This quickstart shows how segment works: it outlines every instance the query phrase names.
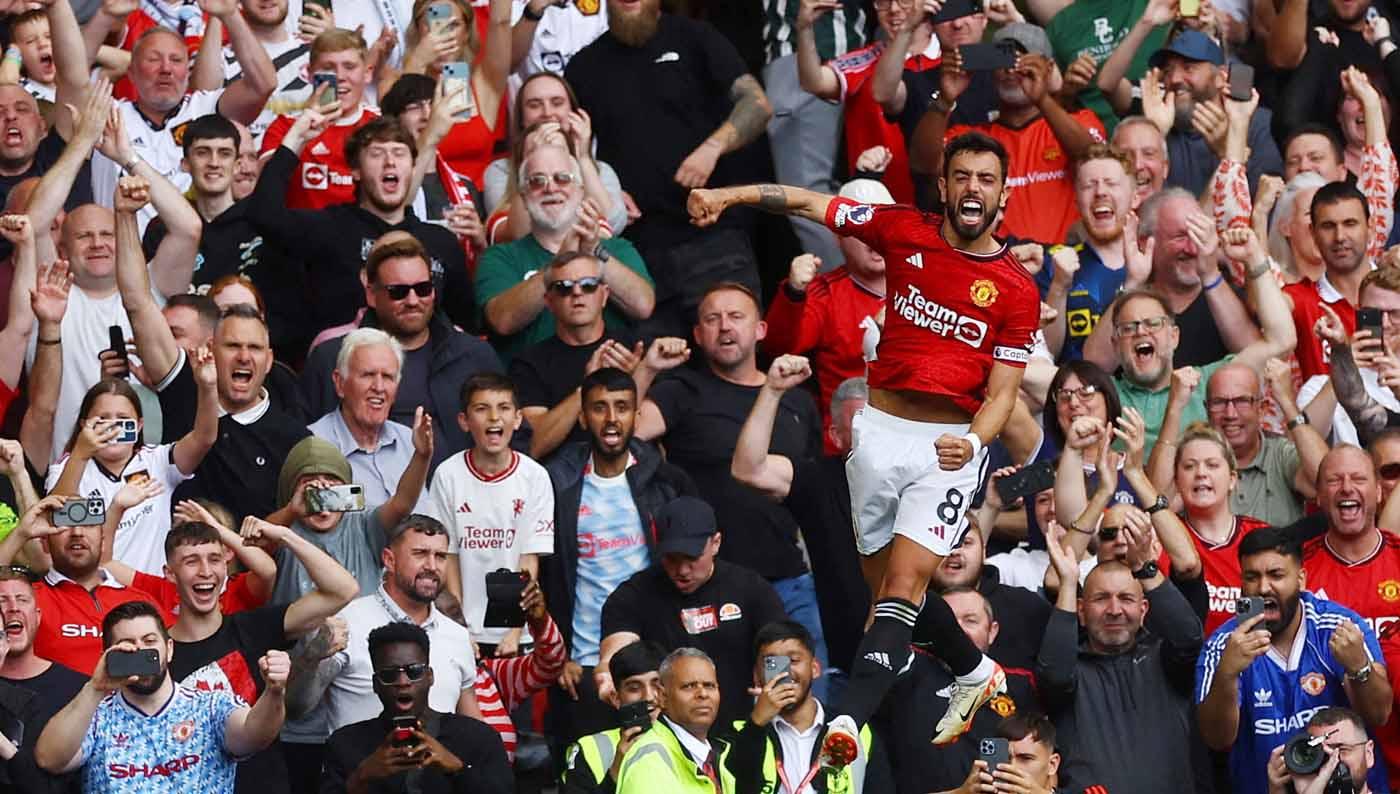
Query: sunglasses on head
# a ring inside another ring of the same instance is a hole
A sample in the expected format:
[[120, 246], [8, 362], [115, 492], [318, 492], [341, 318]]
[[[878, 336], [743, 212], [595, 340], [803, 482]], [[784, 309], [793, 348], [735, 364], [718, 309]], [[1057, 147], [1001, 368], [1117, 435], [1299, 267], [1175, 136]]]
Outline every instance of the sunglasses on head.
[[1378, 472], [1381, 477], [1387, 479], [1400, 479], [1400, 462], [1389, 462], [1378, 467]]
[[24, 565], [12, 564], [8, 565], [0, 565], [0, 580], [18, 578], [23, 578], [31, 583], [35, 583], [42, 577], [36, 572]]
[[560, 279], [549, 283], [547, 287], [557, 295], [563, 297], [571, 295], [576, 285], [584, 294], [593, 294], [602, 283], [599, 277], [588, 276], [578, 279]]
[[396, 684], [399, 680], [400, 674], [405, 674], [410, 682], [416, 682], [422, 680], [428, 668], [428, 663], [412, 663], [407, 665], [382, 667], [375, 671], [375, 675], [381, 684], [388, 685]]
[[422, 298], [426, 298], [432, 295], [435, 289], [434, 283], [430, 280], [410, 284], [388, 284], [381, 286], [391, 300], [398, 301], [406, 299], [410, 291]]

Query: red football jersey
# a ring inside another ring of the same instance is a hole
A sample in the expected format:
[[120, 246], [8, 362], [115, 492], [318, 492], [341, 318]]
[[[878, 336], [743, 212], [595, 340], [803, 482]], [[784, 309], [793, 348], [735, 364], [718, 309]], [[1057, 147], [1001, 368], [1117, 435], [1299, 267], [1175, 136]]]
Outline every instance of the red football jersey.
[[140, 589], [122, 587], [110, 578], [90, 592], [72, 580], [51, 570], [44, 579], [34, 585], [35, 602], [44, 616], [35, 632], [34, 649], [37, 656], [57, 662], [86, 675], [91, 675], [103, 651], [101, 632], [103, 618], [110, 609], [125, 602], [143, 600], [157, 606], [169, 626], [175, 620], [160, 606], [156, 597]]
[[872, 206], [837, 197], [828, 205], [826, 225], [839, 235], [856, 237], [882, 254], [886, 264], [886, 318], [876, 361], [870, 364], [868, 377], [871, 388], [915, 391], [948, 396], [971, 414], [977, 412], [985, 397], [988, 377], [994, 361], [1024, 368], [1039, 324], [1039, 294], [1031, 277], [1004, 245], [991, 254], [974, 254], [954, 248], [939, 234], [943, 217], [901, 205]]
[[[1400, 773], [1400, 709], [1392, 708], [1390, 716], [1386, 723], [1374, 732], [1375, 739], [1383, 757], [1390, 778], [1395, 779]], [[1379, 633], [1379, 643], [1384, 655], [1383, 661], [1386, 666], [1388, 679], [1394, 691], [1400, 691], [1400, 624], [1393, 624], [1387, 626], [1385, 630]]]
[[1313, 330], [1318, 319], [1324, 316], [1323, 302], [1339, 316], [1349, 338], [1355, 331], [1355, 307], [1331, 286], [1324, 275], [1320, 282], [1302, 281], [1284, 286], [1284, 292], [1293, 302], [1292, 316], [1297, 334], [1296, 358], [1304, 381], [1313, 376], [1330, 372], [1330, 347], [1318, 339]]
[[1339, 603], [1360, 614], [1377, 634], [1389, 624], [1400, 618], [1400, 536], [1387, 532], [1378, 532], [1379, 538], [1376, 550], [1361, 561], [1349, 563], [1338, 557], [1332, 550], [1325, 534], [1306, 543], [1304, 554], [1307, 588], [1316, 595]]
[[[357, 121], [348, 125], [331, 125], [319, 136], [306, 142], [301, 152], [297, 171], [288, 187], [285, 206], [292, 209], [318, 209], [354, 201], [354, 184], [344, 152], [345, 143], [356, 130], [378, 117], [377, 111], [364, 107]], [[283, 115], [275, 119], [264, 134], [261, 149], [262, 153], [275, 151], [296, 119]]]
[[[1061, 243], [1078, 216], [1069, 158], [1047, 120], [1042, 115], [1020, 129], [998, 122], [969, 126], [954, 126], [946, 131], [945, 142], [968, 132], [981, 132], [1002, 143], [1009, 155], [1006, 184], [1009, 194], [999, 234], [1049, 243]], [[1106, 142], [1104, 127], [1092, 110], [1082, 109], [1071, 115], [1098, 143]]]
[[[253, 595], [248, 583], [250, 574], [245, 571], [229, 576], [220, 599], [220, 611], [225, 615], [253, 609], [262, 606], [265, 601]], [[175, 583], [166, 578], [137, 571], [133, 579], [133, 587], [146, 591], [156, 598], [158, 606], [173, 615], [179, 616], [179, 595]]]
[[1269, 524], [1246, 516], [1237, 516], [1231, 533], [1227, 540], [1217, 545], [1212, 545], [1197, 534], [1186, 518], [1182, 519], [1187, 528], [1201, 560], [1203, 580], [1208, 590], [1208, 607], [1205, 619], [1205, 633], [1207, 637], [1217, 628], [1235, 615], [1235, 602], [1241, 595], [1242, 571], [1238, 556], [1238, 545], [1245, 535]]

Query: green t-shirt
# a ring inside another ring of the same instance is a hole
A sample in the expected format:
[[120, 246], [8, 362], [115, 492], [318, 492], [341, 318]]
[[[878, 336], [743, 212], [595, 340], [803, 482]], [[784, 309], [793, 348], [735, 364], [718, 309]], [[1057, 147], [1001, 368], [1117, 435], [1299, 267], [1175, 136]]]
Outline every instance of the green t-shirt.
[[[531, 234], [520, 239], [489, 247], [483, 253], [478, 263], [475, 276], [475, 300], [478, 313], [483, 317], [488, 302], [536, 273], [553, 259], [554, 255], [540, 245]], [[527, 347], [552, 337], [555, 332], [554, 316], [545, 307], [532, 322], [519, 332], [505, 337], [493, 336], [492, 341], [504, 363]], [[652, 284], [651, 278], [639, 253], [627, 239], [611, 237], [602, 244], [611, 257], [604, 270], [624, 265]], [[625, 329], [632, 323], [611, 304], [604, 309], [604, 321], [609, 330]]]
[[[1062, 70], [1087, 50], [1100, 68], [1145, 11], [1148, 0], [1074, 0], [1051, 19], [1045, 29], [1056, 59]], [[1164, 44], [1168, 26], [1160, 26], [1150, 34], [1134, 56], [1126, 78], [1136, 81], [1147, 71], [1149, 58]], [[1110, 135], [1118, 120], [1103, 93], [1092, 85], [1078, 96], [1082, 104], [1096, 113]]]
[[[1150, 454], [1157, 441], [1169, 400], [1170, 386], [1154, 391], [1138, 386], [1123, 378], [1119, 377], [1114, 379], [1123, 409], [1136, 408], [1143, 417], [1146, 425], [1146, 443], [1145, 454]], [[1207, 385], [1212, 375], [1220, 368], [1234, 359], [1233, 355], [1199, 368], [1201, 376], [1183, 413], [1180, 429], [1184, 431], [1192, 422], [1208, 421], [1204, 402]]]

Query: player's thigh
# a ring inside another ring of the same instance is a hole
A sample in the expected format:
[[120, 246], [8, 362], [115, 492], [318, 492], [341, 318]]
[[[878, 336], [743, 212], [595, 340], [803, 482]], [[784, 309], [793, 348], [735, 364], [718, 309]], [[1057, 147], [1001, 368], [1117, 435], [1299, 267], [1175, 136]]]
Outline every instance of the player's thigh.
[[933, 464], [901, 492], [895, 520], [894, 533], [910, 540], [941, 558], [960, 546], [969, 527], [967, 511], [985, 473], [986, 453], [983, 449], [974, 459], [956, 471], [945, 471]]
[[864, 556], [873, 555], [888, 545], [892, 536], [901, 493], [911, 477], [926, 462], [917, 460], [907, 441], [870, 422], [858, 413], [852, 421], [852, 448], [846, 459], [845, 466], [851, 501], [852, 519], [858, 552]]

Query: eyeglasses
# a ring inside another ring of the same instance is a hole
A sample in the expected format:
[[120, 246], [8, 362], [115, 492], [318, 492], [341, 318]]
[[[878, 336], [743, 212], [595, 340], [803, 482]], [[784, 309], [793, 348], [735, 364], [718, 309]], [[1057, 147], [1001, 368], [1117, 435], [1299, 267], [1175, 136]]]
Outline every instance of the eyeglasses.
[[1119, 337], [1136, 335], [1141, 327], [1150, 333], [1158, 331], [1165, 327], [1171, 322], [1170, 318], [1164, 315], [1158, 316], [1135, 321], [1131, 321], [1115, 324], [1115, 332]]
[[1086, 384], [1077, 389], [1071, 388], [1061, 388], [1055, 391], [1053, 395], [1056, 402], [1068, 403], [1071, 398], [1077, 398], [1082, 401], [1086, 401], [1100, 393], [1098, 387], [1092, 384]]
[[404, 665], [383, 667], [376, 670], [375, 675], [381, 684], [388, 685], [396, 684], [399, 680], [400, 674], [405, 674], [410, 682], [417, 682], [425, 677], [429, 664], [420, 662]]
[[886, 10], [896, 3], [903, 8], [910, 8], [914, 4], [913, 0], [873, 0], [874, 7], [878, 10]]
[[406, 299], [410, 291], [422, 299], [431, 296], [435, 290], [435, 285], [430, 279], [412, 284], [386, 284], [380, 286], [392, 301], [400, 301]]
[[1389, 462], [1378, 467], [1378, 473], [1380, 477], [1387, 479], [1400, 479], [1400, 462]]
[[1118, 525], [1109, 526], [1105, 525], [1099, 528], [1098, 533], [1099, 540], [1102, 542], [1111, 542], [1117, 539], [1122, 527]]
[[571, 172], [556, 172], [552, 174], [539, 173], [528, 175], [526, 182], [531, 190], [542, 190], [552, 180], [557, 187], [564, 187], [579, 181], [579, 177]]
[[561, 279], [548, 283], [546, 287], [560, 297], [566, 297], [572, 295], [575, 285], [585, 294], [594, 294], [602, 283], [601, 278], [590, 276], [577, 279]]
[[1227, 407], [1232, 407], [1237, 411], [1254, 406], [1259, 400], [1258, 396], [1248, 395], [1243, 396], [1210, 398], [1206, 400], [1206, 407], [1212, 411], [1224, 411]]

